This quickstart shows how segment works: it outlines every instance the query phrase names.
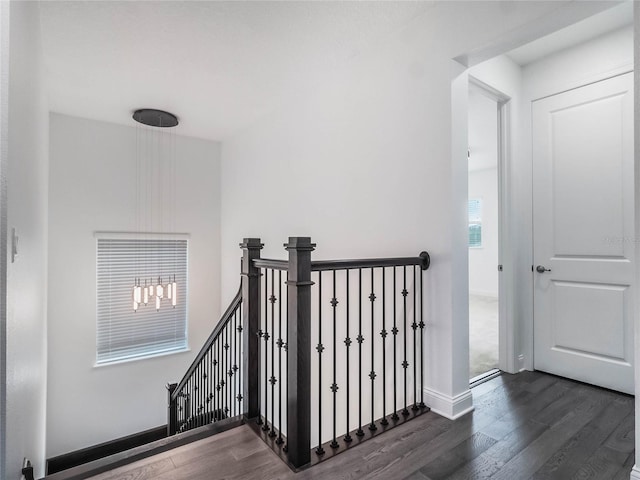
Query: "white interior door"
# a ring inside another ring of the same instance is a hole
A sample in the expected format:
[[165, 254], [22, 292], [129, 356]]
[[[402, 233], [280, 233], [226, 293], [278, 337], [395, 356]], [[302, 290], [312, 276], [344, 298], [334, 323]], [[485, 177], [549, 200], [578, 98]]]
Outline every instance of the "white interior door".
[[634, 393], [633, 348], [634, 209], [633, 204], [633, 74], [629, 73], [535, 101], [532, 114], [534, 218], [534, 364], [536, 369], [628, 393]]

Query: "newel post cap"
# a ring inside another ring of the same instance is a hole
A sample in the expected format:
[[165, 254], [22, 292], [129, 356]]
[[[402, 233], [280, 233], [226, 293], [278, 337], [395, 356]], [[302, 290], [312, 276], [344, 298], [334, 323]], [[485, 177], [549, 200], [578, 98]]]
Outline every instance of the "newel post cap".
[[315, 250], [316, 244], [311, 242], [310, 237], [289, 237], [289, 241], [284, 246], [286, 250], [311, 251]]
[[243, 249], [262, 249], [264, 245], [265, 244], [261, 243], [261, 239], [259, 238], [244, 238], [242, 243], [238, 245]]

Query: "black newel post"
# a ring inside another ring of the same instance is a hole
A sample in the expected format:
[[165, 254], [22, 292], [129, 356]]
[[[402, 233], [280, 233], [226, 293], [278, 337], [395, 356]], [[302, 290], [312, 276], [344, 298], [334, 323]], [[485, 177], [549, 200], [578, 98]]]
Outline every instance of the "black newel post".
[[310, 421], [311, 405], [310, 399], [311, 381], [311, 336], [310, 332], [311, 304], [311, 253], [315, 247], [311, 242], [309, 237], [290, 237], [288, 244], [284, 245], [289, 254], [287, 287], [288, 291], [288, 397], [287, 401], [288, 415], [288, 454], [290, 462], [297, 468], [309, 463], [311, 458], [310, 431], [311, 425]]
[[255, 266], [253, 260], [260, 257], [260, 250], [264, 247], [259, 238], [245, 238], [240, 246], [243, 251], [242, 264], [242, 270], [243, 332], [243, 380], [244, 414], [246, 418], [253, 418], [259, 415], [259, 374], [260, 370], [259, 357], [259, 338], [257, 334], [260, 323], [260, 269]]
[[177, 383], [167, 384], [168, 398], [168, 424], [167, 422], [168, 436], [176, 435], [177, 429], [177, 399], [172, 399], [172, 395], [177, 387]]

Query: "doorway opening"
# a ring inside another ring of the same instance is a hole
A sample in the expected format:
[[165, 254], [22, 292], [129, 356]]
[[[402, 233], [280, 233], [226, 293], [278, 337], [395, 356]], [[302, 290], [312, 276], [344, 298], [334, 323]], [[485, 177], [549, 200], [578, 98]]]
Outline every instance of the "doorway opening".
[[501, 160], [504, 156], [502, 136], [506, 133], [503, 127], [504, 107], [509, 97], [470, 76], [468, 108], [468, 221], [469, 267], [469, 369], [470, 383], [476, 383], [497, 374], [500, 364], [499, 334], [500, 330], [500, 236]]

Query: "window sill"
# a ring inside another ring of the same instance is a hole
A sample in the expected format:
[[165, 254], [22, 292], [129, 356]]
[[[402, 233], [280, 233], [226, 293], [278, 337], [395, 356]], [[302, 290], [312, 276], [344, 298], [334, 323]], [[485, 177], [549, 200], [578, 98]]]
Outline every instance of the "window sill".
[[175, 350], [148, 355], [127, 358], [111, 361], [98, 362], [94, 363], [93, 368], [99, 368], [128, 363], [146, 360], [152, 360], [156, 358], [172, 355], [186, 353], [192, 350], [188, 347], [179, 350]]

